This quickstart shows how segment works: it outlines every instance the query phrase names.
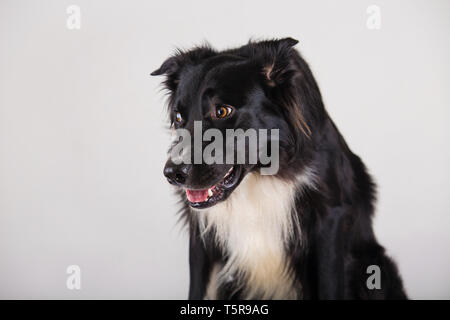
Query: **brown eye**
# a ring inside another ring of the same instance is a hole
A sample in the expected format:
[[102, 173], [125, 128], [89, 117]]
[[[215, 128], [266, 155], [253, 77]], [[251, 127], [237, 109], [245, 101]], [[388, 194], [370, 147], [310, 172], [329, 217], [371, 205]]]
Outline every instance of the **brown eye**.
[[234, 109], [230, 106], [226, 105], [220, 105], [216, 107], [216, 110], [215, 114], [216, 118], [221, 119], [225, 118], [231, 114], [233, 110]]
[[182, 117], [180, 112], [176, 112], [175, 116], [175, 120], [177, 123], [181, 123], [182, 121]]

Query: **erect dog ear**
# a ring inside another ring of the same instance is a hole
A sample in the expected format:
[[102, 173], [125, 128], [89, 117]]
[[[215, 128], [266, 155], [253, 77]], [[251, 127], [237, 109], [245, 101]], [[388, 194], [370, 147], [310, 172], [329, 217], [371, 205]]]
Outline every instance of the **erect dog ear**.
[[272, 43], [272, 47], [266, 51], [266, 56], [264, 57], [263, 68], [263, 74], [265, 77], [267, 84], [272, 87], [279, 85], [283, 83], [296, 73], [296, 70], [292, 64], [292, 55], [296, 53], [293, 48], [298, 42], [297, 40], [290, 38], [284, 38], [286, 39], [277, 40]]
[[174, 55], [165, 60], [161, 66], [156, 70], [151, 73], [152, 76], [162, 75], [166, 75], [167, 77], [164, 83], [166, 87], [170, 90], [174, 91], [178, 85], [179, 81], [180, 74], [185, 66], [198, 64], [201, 61], [215, 54], [215, 52], [208, 44], [204, 44], [206, 45], [195, 47], [188, 51], [177, 49]]
[[176, 90], [179, 81], [178, 74], [181, 67], [182, 58], [180, 54], [171, 57], [165, 60], [159, 68], [151, 73], [152, 76], [166, 75], [166, 79], [163, 83], [166, 88], [172, 92]]
[[260, 60], [261, 72], [267, 86], [271, 88], [270, 93], [274, 99], [282, 107], [293, 127], [297, 129], [309, 138], [311, 131], [305, 119], [304, 113], [304, 104], [296, 92], [293, 88], [297, 87], [297, 79], [302, 73], [297, 62], [300, 57], [293, 47], [299, 42], [291, 38], [285, 38], [283, 39], [259, 42], [255, 44], [254, 52]]
[[298, 72], [293, 64], [292, 58], [296, 53], [293, 48], [299, 41], [292, 38], [285, 38], [282, 39], [264, 42], [260, 43], [263, 47], [262, 54], [262, 72], [267, 84], [271, 87], [274, 87], [287, 81], [292, 76]]
[[151, 73], [152, 76], [164, 75], [165, 74], [170, 75], [176, 73], [176, 72], [179, 68], [179, 64], [176, 56], [169, 58], [165, 60], [161, 66], [156, 70]]

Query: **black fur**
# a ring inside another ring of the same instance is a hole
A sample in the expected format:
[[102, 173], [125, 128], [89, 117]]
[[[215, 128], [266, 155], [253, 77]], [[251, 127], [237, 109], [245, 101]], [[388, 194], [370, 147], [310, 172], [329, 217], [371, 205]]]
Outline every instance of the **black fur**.
[[[372, 229], [372, 220], [375, 198], [375, 186], [360, 158], [351, 152], [343, 138], [325, 110], [319, 89], [307, 64], [293, 47], [298, 41], [289, 38], [278, 40], [252, 42], [240, 48], [218, 52], [207, 46], [195, 48], [186, 52], [180, 51], [166, 61], [152, 75], [166, 74], [165, 86], [169, 91], [169, 106], [172, 124], [178, 126], [174, 121], [174, 110], [182, 111], [184, 120], [180, 125], [192, 131], [193, 120], [202, 120], [205, 128], [276, 128], [280, 128], [280, 169], [277, 176], [282, 179], [291, 179], [307, 166], [315, 168], [317, 179], [317, 187], [304, 190], [297, 194], [294, 214], [298, 215], [301, 226], [302, 246], [299, 233], [286, 249], [290, 258], [288, 262], [302, 285], [301, 296], [306, 299], [405, 299], [406, 295], [395, 264], [385, 255], [383, 247], [378, 244]], [[197, 222], [191, 213], [183, 191], [179, 193], [183, 203], [183, 213], [190, 228], [190, 299], [200, 299], [204, 297], [212, 265], [216, 262], [227, 260], [227, 254], [218, 248], [209, 234], [204, 242], [200, 237]], [[199, 188], [213, 185], [227, 168], [222, 166], [193, 165], [183, 168], [187, 173], [187, 179], [181, 186]], [[215, 121], [204, 116], [206, 111], [218, 100], [236, 107], [236, 114], [227, 121]], [[369, 265], [378, 265], [381, 269], [381, 289], [367, 289], [366, 282], [368, 276], [366, 270]], [[219, 298], [228, 299], [240, 298], [240, 291], [230, 283], [220, 287]], [[242, 176], [258, 169], [259, 165], [242, 165]]]

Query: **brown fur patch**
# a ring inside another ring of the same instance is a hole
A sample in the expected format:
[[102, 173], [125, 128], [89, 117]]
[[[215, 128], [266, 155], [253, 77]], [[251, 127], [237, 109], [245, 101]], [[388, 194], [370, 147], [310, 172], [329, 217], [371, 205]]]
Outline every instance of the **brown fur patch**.
[[294, 122], [294, 125], [301, 130], [304, 135], [309, 138], [310, 138], [311, 134], [311, 131], [304, 118], [302, 114], [299, 109], [299, 107], [294, 105], [291, 109], [292, 110], [294, 114], [293, 118]]
[[[292, 115], [292, 119], [294, 127], [300, 130], [306, 137], [310, 138], [311, 134], [311, 130], [306, 122], [302, 113], [301, 114], [299, 103], [292, 97], [288, 97], [284, 99], [285, 101], [285, 106]], [[264, 67], [262, 73], [266, 80], [266, 84], [271, 87], [276, 87], [276, 82], [273, 78], [273, 74], [277, 71], [273, 69], [275, 68], [275, 63], [270, 64]]]

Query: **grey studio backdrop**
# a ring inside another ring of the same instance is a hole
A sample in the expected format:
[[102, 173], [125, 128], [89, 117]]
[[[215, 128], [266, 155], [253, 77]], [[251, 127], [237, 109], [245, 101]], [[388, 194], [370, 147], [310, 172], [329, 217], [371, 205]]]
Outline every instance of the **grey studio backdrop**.
[[[148, 76], [176, 47], [187, 48], [207, 40], [215, 47], [222, 49], [246, 43], [249, 38], [292, 37], [301, 41], [297, 46], [309, 63], [317, 79], [328, 109], [353, 151], [362, 157], [378, 184], [379, 199], [374, 223], [377, 236], [398, 264], [411, 298], [450, 298], [450, 197], [449, 141], [450, 97], [449, 1], [177, 1], [10, 1], [0, 0], [0, 298], [64, 299], [131, 298], [143, 299], [186, 298], [188, 286], [188, 235], [178, 223], [176, 199], [161, 173], [170, 137], [165, 127], [164, 94], [159, 91], [161, 79]], [[82, 288], [69, 290], [67, 268], [72, 265], [80, 266]], [[68, 8], [73, 4], [80, 9], [80, 29], [68, 28]], [[371, 29], [367, 22], [370, 5], [377, 5], [381, 14], [379, 29]]]

